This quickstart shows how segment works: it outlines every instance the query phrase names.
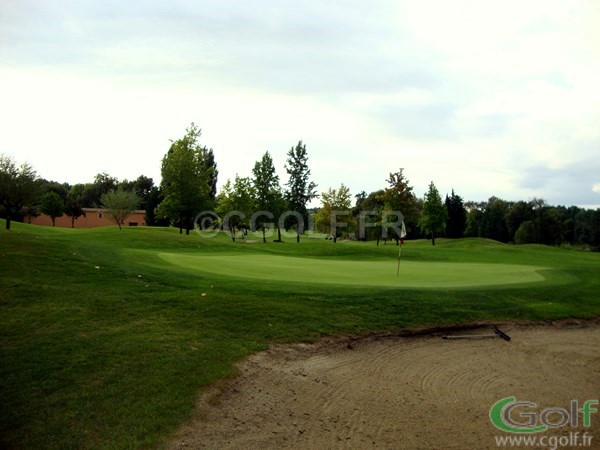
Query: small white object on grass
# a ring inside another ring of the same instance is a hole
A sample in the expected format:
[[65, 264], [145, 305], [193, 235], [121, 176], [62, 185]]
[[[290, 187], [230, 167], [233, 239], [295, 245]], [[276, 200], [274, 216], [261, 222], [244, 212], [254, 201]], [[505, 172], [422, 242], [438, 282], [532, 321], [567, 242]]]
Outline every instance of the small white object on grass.
[[100, 266], [94, 266], [96, 267], [94, 268], [99, 270], [100, 268]]

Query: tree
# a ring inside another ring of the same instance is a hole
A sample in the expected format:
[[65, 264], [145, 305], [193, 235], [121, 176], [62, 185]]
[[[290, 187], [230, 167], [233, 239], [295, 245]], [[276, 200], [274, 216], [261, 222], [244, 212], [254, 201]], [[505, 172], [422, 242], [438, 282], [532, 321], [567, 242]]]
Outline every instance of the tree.
[[526, 220], [521, 223], [515, 233], [514, 238], [516, 244], [530, 244], [536, 242], [536, 234], [537, 234], [535, 225], [532, 220]]
[[[377, 225], [377, 227], [371, 226], [366, 226], [360, 231], [364, 234], [359, 235], [359, 239], [367, 240], [370, 239], [379, 239], [382, 222], [382, 214], [385, 208], [385, 203], [384, 199], [385, 195], [385, 191], [383, 189], [367, 194], [364, 191], [355, 196], [357, 200], [356, 205], [353, 209], [353, 216], [355, 220], [363, 220], [365, 225], [367, 220], [367, 216], [370, 218], [368, 223]], [[365, 217], [361, 219], [361, 214]]]
[[213, 207], [216, 200], [217, 194], [217, 189], [218, 173], [216, 161], [215, 161], [213, 149], [207, 149], [203, 147], [204, 156], [202, 164], [202, 170], [208, 174], [208, 198], [211, 203], [210, 208]]
[[162, 177], [161, 188], [164, 198], [156, 209], [157, 216], [169, 219], [178, 225], [181, 234], [185, 226], [187, 235], [192, 227], [194, 217], [202, 211], [209, 208], [210, 200], [211, 184], [216, 170], [214, 166], [207, 169], [205, 161], [208, 157], [206, 148], [199, 145], [198, 139], [201, 135], [201, 130], [192, 123], [186, 131], [186, 135], [182, 138], [172, 142], [171, 147], [163, 159], [161, 173]]
[[[334, 215], [336, 211], [349, 211], [351, 207], [351, 200], [352, 198], [348, 187], [342, 183], [339, 189], [330, 188], [321, 194], [321, 207], [315, 216], [315, 224], [318, 230], [325, 233], [331, 233], [335, 242], [337, 241], [338, 233], [337, 229], [334, 225], [335, 216]], [[351, 216], [347, 219], [351, 220]]]
[[450, 197], [446, 196], [445, 204], [448, 214], [448, 219], [446, 225], [446, 236], [450, 238], [462, 238], [464, 235], [467, 219], [467, 213], [464, 205], [463, 200], [460, 196], [455, 194], [454, 190], [452, 188], [452, 193]]
[[26, 206], [22, 208], [21, 213], [22, 213], [24, 218], [26, 218], [29, 224], [31, 224], [33, 219], [34, 219], [40, 216], [40, 212], [37, 206]]
[[[404, 168], [400, 168], [398, 172], [390, 173], [389, 178], [386, 180], [389, 186], [385, 189], [383, 197], [385, 211], [395, 211], [399, 212], [403, 215], [408, 236], [416, 228], [418, 224], [419, 208], [419, 204], [411, 186], [408, 180], [403, 173]], [[396, 236], [397, 240], [401, 236]]]
[[119, 184], [126, 190], [134, 191], [140, 199], [140, 208], [145, 210], [145, 221], [148, 226], [154, 226], [157, 224], [157, 220], [155, 216], [155, 210], [162, 200], [159, 188], [155, 186], [152, 178], [141, 175], [134, 181], [124, 181]]
[[448, 216], [448, 213], [439, 193], [433, 182], [431, 182], [427, 192], [424, 197], [423, 209], [421, 218], [419, 222], [419, 227], [427, 233], [431, 233], [432, 246], [435, 245], [435, 237], [437, 233], [441, 233], [445, 228]]
[[105, 209], [108, 216], [121, 228], [125, 220], [132, 212], [136, 210], [140, 201], [139, 197], [134, 192], [126, 191], [122, 188], [117, 189], [102, 195], [101, 202]]
[[62, 199], [58, 193], [52, 191], [48, 192], [42, 196], [40, 206], [40, 211], [44, 214], [49, 215], [52, 221], [53, 227], [55, 226], [55, 219], [63, 215], [64, 208], [64, 204]]
[[65, 204], [64, 211], [65, 215], [70, 216], [72, 228], [74, 228], [74, 224], [77, 219], [82, 216], [85, 216], [85, 212], [83, 209], [83, 205], [85, 193], [85, 185], [81, 184], [76, 184], [68, 192]]
[[71, 187], [70, 187], [68, 183], [61, 183], [54, 181], [49, 181], [45, 179], [38, 179], [39, 186], [42, 193], [53, 192], [57, 193], [60, 197], [63, 202], [65, 202], [69, 191]]
[[26, 206], [32, 206], [39, 192], [39, 186], [37, 182], [37, 174], [30, 165], [25, 163], [18, 167], [12, 158], [4, 155], [0, 155], [0, 205], [4, 209], [4, 213], [6, 220], [6, 230], [10, 230], [11, 220]]
[[514, 239], [517, 231], [520, 227], [523, 222], [528, 221], [532, 221], [534, 217], [533, 209], [532, 204], [524, 201], [517, 201], [511, 205], [507, 214], [506, 218], [506, 222], [508, 230], [509, 236]]
[[[313, 199], [318, 197], [316, 191], [317, 185], [309, 179], [311, 173], [308, 164], [308, 157], [306, 149], [306, 145], [299, 141], [297, 145], [289, 150], [287, 154], [288, 157], [286, 161], [285, 168], [289, 176], [286, 193], [286, 198], [290, 208], [294, 211], [299, 213], [304, 218], [304, 223], [308, 222], [307, 204]], [[297, 243], [300, 241], [300, 227], [298, 227]]]
[[101, 207], [101, 196], [113, 190], [117, 189], [119, 182], [117, 178], [111, 176], [105, 172], [95, 175], [93, 183], [87, 183], [85, 187], [83, 203], [83, 207], [97, 208]]
[[465, 236], [470, 237], [483, 237], [483, 221], [484, 215], [483, 211], [487, 204], [487, 202], [479, 202], [469, 201], [464, 204], [467, 210], [467, 223], [465, 231]]
[[255, 209], [256, 201], [255, 190], [251, 179], [247, 177], [240, 177], [236, 175], [233, 185], [230, 180], [226, 182], [218, 196], [217, 207], [217, 211], [223, 218], [224, 224], [231, 232], [232, 241], [235, 241], [236, 229], [247, 228], [250, 219]]
[[510, 240], [509, 232], [506, 219], [508, 215], [509, 207], [509, 203], [504, 200], [493, 196], [489, 198], [484, 207], [481, 226], [482, 236], [483, 237], [506, 243]]
[[[278, 241], [281, 241], [281, 235], [278, 218], [283, 213], [286, 208], [286, 204], [273, 161], [268, 151], [266, 151], [261, 160], [256, 162], [252, 171], [254, 176], [252, 180], [256, 199], [256, 206], [258, 210], [270, 212], [273, 216], [278, 230]], [[265, 229], [267, 221], [260, 222], [263, 233], [263, 242], [266, 242]]]

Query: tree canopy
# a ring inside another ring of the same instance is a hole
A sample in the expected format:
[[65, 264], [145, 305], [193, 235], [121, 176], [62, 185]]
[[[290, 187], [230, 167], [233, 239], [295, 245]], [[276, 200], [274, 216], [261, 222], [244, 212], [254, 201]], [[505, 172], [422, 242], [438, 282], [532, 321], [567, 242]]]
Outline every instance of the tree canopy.
[[285, 195], [290, 207], [293, 211], [298, 212], [304, 219], [305, 224], [308, 223], [307, 205], [313, 199], [318, 197], [316, 190], [317, 184], [310, 180], [311, 171], [308, 166], [308, 156], [305, 144], [300, 140], [296, 146], [291, 148], [288, 152], [285, 168], [289, 178], [286, 184], [287, 188]]
[[193, 221], [196, 215], [211, 206], [210, 202], [211, 190], [216, 179], [216, 166], [208, 164], [209, 152], [205, 147], [200, 146], [198, 140], [201, 135], [201, 130], [192, 123], [184, 137], [173, 142], [169, 150], [163, 159], [161, 172], [162, 178], [161, 187], [164, 198], [156, 209], [157, 216], [167, 218], [179, 226], [180, 234], [185, 227], [187, 235], [193, 225]]
[[[318, 231], [325, 233], [330, 233], [336, 242], [338, 235], [337, 225], [338, 217], [336, 213], [345, 212], [350, 213], [352, 198], [348, 187], [342, 183], [338, 189], [330, 188], [321, 194], [321, 207], [315, 215], [315, 225]], [[346, 232], [349, 232], [352, 227], [354, 221], [350, 214], [344, 214], [344, 220], [339, 221], [345, 223]]]
[[446, 225], [448, 214], [446, 208], [436, 187], [432, 181], [424, 197], [423, 208], [422, 214], [419, 223], [420, 228], [426, 232], [431, 234], [432, 245], [435, 245], [435, 238], [438, 233], [442, 233], [444, 230]]
[[121, 228], [125, 220], [131, 213], [137, 209], [140, 200], [135, 192], [124, 190], [121, 186], [119, 188], [102, 195], [101, 201], [106, 211], [104, 212]]
[[53, 227], [55, 225], [55, 219], [62, 216], [64, 211], [64, 203], [62, 198], [56, 192], [50, 191], [43, 195], [41, 199], [40, 206], [40, 212], [47, 215], [51, 218]]
[[10, 230], [11, 220], [18, 215], [25, 206], [32, 206], [37, 197], [39, 190], [38, 179], [36, 171], [27, 162], [18, 167], [12, 158], [4, 155], [0, 155], [0, 205], [4, 210], [4, 214], [6, 218], [6, 229]]

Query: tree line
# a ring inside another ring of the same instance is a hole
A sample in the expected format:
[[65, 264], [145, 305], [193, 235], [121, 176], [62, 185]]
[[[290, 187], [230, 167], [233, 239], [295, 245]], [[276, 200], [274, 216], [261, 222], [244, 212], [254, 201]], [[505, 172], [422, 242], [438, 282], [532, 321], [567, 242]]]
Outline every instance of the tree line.
[[[493, 197], [484, 202], [466, 201], [452, 190], [443, 200], [433, 181], [422, 198], [416, 195], [402, 168], [390, 173], [381, 189], [370, 193], [363, 191], [353, 197], [345, 184], [317, 193], [317, 183], [311, 180], [306, 146], [301, 140], [287, 152], [285, 166], [288, 181], [283, 185], [276, 171], [274, 162], [268, 150], [253, 166], [250, 174], [229, 180], [217, 191], [218, 171], [214, 151], [200, 144], [201, 131], [193, 122], [182, 138], [173, 141], [162, 160], [160, 185], [155, 185], [154, 180], [143, 175], [134, 180], [120, 180], [105, 173], [98, 174], [92, 182], [72, 185], [41, 179], [29, 164], [17, 165], [12, 158], [0, 154], [0, 217], [6, 218], [6, 228], [10, 229], [10, 220], [29, 221], [42, 213], [50, 216], [53, 222], [57, 217], [68, 216], [73, 227], [78, 218], [85, 214], [85, 208], [104, 208], [119, 227], [133, 210], [143, 209], [148, 226], [174, 226], [187, 233], [197, 225], [198, 213], [212, 211], [216, 213], [212, 219], [202, 222], [202, 227], [225, 227], [231, 231], [232, 238], [250, 227], [250, 217], [258, 218], [254, 225], [263, 231], [263, 241], [267, 227], [274, 226], [281, 241], [281, 228], [297, 230], [297, 241], [309, 223], [335, 241], [340, 237], [373, 240], [387, 237], [385, 226], [390, 214], [400, 212], [406, 226], [407, 238], [429, 238], [435, 246], [435, 237], [480, 237], [519, 244], [582, 245], [596, 250], [600, 249], [600, 209], [590, 210], [574, 206], [551, 206], [541, 199], [512, 202]], [[321, 207], [308, 210], [309, 203], [315, 198], [320, 198]], [[397, 240], [402, 237], [393, 234], [388, 236]]]

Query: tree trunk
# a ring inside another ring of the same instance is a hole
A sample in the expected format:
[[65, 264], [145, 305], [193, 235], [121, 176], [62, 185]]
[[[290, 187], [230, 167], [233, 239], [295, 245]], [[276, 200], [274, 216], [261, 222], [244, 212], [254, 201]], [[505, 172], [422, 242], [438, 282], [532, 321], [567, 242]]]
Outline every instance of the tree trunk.
[[55, 227], [55, 217], [51, 217], [53, 227]]
[[279, 242], [283, 241], [281, 239], [281, 229], [278, 225], [278, 242]]
[[232, 241], [235, 242], [235, 237], [236, 239], [235, 232], [235, 227], [232, 227], [231, 232]]
[[6, 222], [6, 230], [8, 231], [10, 230], [11, 222], [10, 216], [7, 213]]
[[74, 228], [75, 216], [72, 216], [71, 218], [72, 228]]
[[301, 234], [297, 233], [297, 243], [300, 243], [300, 235]]
[[263, 243], [266, 243], [266, 241], [265, 228], [263, 225], [262, 229], [263, 235]]
[[435, 246], [435, 236], [433, 232], [432, 233], [432, 245]]

